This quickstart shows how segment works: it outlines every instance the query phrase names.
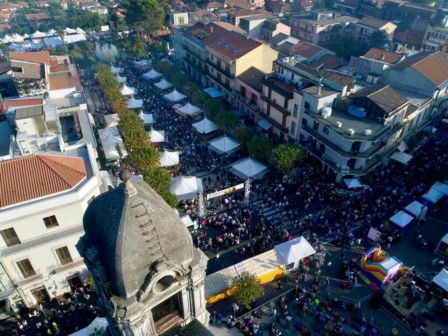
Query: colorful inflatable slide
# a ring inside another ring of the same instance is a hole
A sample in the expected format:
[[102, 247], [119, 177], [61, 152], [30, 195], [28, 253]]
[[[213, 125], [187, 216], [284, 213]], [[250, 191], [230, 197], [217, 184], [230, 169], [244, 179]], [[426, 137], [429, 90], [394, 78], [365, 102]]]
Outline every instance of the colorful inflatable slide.
[[400, 271], [402, 264], [396, 257], [389, 256], [379, 247], [373, 247], [355, 259], [355, 261], [362, 273], [363, 279], [371, 285], [375, 289], [388, 284], [391, 279]]

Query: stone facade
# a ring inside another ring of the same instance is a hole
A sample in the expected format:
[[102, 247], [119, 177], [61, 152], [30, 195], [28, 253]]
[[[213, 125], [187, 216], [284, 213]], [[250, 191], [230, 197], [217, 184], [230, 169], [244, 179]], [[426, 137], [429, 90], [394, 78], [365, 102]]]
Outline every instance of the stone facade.
[[77, 247], [93, 277], [96, 285], [100, 304], [103, 308], [109, 323], [109, 328], [112, 335], [126, 335], [143, 336], [158, 335], [176, 325], [186, 325], [195, 319], [207, 326], [209, 317], [205, 307], [204, 282], [207, 259], [202, 252], [194, 247], [191, 237], [179, 217], [148, 185], [141, 181], [132, 183], [128, 181], [115, 189], [105, 193], [93, 201], [86, 212], [84, 219], [85, 236], [81, 238]]

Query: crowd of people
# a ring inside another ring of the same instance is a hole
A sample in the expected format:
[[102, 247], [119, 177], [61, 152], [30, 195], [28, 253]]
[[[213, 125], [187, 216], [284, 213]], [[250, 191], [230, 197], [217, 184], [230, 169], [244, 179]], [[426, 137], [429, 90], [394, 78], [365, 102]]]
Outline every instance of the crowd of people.
[[34, 309], [22, 308], [16, 318], [17, 322], [13, 334], [17, 336], [60, 336], [69, 335], [90, 324], [98, 314], [96, 306], [96, 292], [88, 286], [80, 286], [71, 293], [64, 294], [64, 297], [47, 304], [40, 305], [39, 309]]
[[[312, 241], [321, 239], [336, 240], [338, 244], [347, 243], [353, 244], [356, 238], [353, 229], [360, 228], [363, 236], [369, 227], [378, 228], [383, 234], [382, 238], [387, 245], [399, 234], [390, 227], [385, 227], [386, 220], [398, 209], [419, 198], [430, 185], [448, 169], [446, 139], [443, 133], [436, 133], [415, 155], [413, 160], [406, 166], [393, 162], [378, 167], [367, 178], [369, 187], [356, 191], [345, 190], [339, 185], [335, 184], [333, 176], [323, 174], [318, 165], [307, 163], [296, 169], [293, 181], [283, 181], [282, 176], [272, 171], [264, 180], [252, 182], [250, 202], [245, 199], [241, 192], [215, 200], [206, 202], [207, 218], [198, 218], [198, 200], [183, 203], [180, 208], [199, 223], [198, 228], [193, 234], [196, 244], [204, 250], [218, 252], [234, 247], [235, 253], [242, 258], [269, 248], [296, 235], [303, 235]], [[161, 149], [179, 150], [181, 152], [179, 169], [172, 173], [188, 175], [199, 174], [202, 178], [206, 194], [242, 182], [238, 178], [229, 173], [226, 166], [238, 158], [238, 154], [230, 159], [219, 155], [209, 149], [204, 138], [193, 129], [191, 118], [174, 113], [173, 103], [165, 100], [163, 94], [170, 91], [162, 91], [155, 87], [153, 82], [142, 79], [143, 72], [135, 68], [132, 61], [117, 65], [125, 69], [121, 76], [126, 76], [128, 85], [138, 89], [137, 97], [144, 100], [144, 112], [154, 114], [155, 120], [154, 129], [165, 131], [165, 142], [160, 145]]]

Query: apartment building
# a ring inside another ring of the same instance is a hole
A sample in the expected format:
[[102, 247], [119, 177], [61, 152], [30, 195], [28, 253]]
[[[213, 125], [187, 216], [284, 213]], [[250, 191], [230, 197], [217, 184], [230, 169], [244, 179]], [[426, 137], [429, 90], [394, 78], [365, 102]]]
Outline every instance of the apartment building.
[[384, 32], [386, 39], [391, 40], [393, 39], [394, 35], [397, 25], [391, 22], [386, 21], [374, 18], [364, 17], [356, 22], [352, 23], [350, 28], [350, 33], [355, 40], [361, 43], [370, 45], [372, 36], [376, 32]]
[[261, 114], [262, 106], [261, 94], [263, 85], [262, 82], [266, 74], [254, 67], [250, 67], [236, 78], [237, 106], [239, 110], [243, 112], [247, 115], [248, 119], [255, 123], [259, 122]]
[[430, 51], [435, 51], [439, 50], [440, 46], [448, 44], [448, 10], [443, 10], [439, 9], [439, 10], [431, 22], [428, 24], [423, 42], [423, 49]]
[[16, 311], [21, 306], [32, 306], [38, 303], [46, 302], [71, 290], [85, 281], [86, 269], [76, 249], [75, 245], [83, 234], [82, 220], [83, 214], [89, 202], [101, 193], [102, 183], [96, 162], [96, 153], [91, 145], [84, 145], [72, 150], [64, 152], [49, 151], [42, 153], [23, 156], [8, 160], [0, 161], [0, 173], [2, 177], [0, 184], [0, 220], [2, 224], [0, 228], [0, 264], [4, 271], [0, 273], [0, 282], [13, 285], [0, 290], [0, 298], [3, 306]]
[[350, 67], [357, 77], [366, 81], [369, 83], [376, 84], [384, 73], [384, 71], [393, 67], [405, 58], [406, 55], [388, 51], [377, 48], [371, 48], [367, 53], [359, 57], [352, 56], [350, 62]]
[[350, 16], [338, 16], [333, 13], [311, 13], [311, 14], [296, 16], [291, 18], [291, 35], [299, 39], [300, 40], [316, 44], [323, 44], [332, 41], [342, 34], [343, 30], [349, 23], [353, 23], [359, 20]]

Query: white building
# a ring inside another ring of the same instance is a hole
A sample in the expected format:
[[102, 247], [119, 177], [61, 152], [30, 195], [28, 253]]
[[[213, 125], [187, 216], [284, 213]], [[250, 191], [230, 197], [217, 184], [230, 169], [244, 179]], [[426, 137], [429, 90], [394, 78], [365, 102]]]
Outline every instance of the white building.
[[95, 159], [96, 153], [90, 144], [63, 153], [51, 152], [30, 155], [0, 162], [0, 221], [2, 225], [0, 231], [0, 265], [5, 271], [0, 273], [0, 283], [12, 283], [16, 290], [0, 289], [0, 297], [4, 300], [3, 305], [15, 309], [20, 305], [31, 306], [68, 292], [86, 279], [86, 268], [76, 249], [75, 245], [83, 234], [82, 219], [85, 210], [91, 200], [100, 194], [102, 181]]

